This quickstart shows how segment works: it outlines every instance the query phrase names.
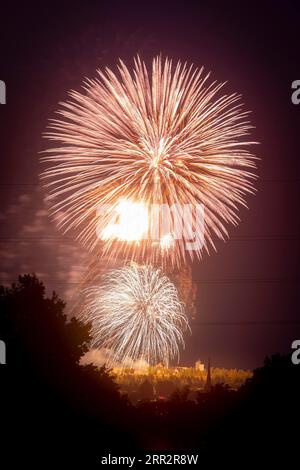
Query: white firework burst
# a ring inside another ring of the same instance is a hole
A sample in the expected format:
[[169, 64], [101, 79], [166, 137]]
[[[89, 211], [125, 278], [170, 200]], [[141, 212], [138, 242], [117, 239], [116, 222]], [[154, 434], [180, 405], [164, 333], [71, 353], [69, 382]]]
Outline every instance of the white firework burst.
[[139, 266], [134, 264], [122, 268], [112, 270], [102, 276], [98, 285], [87, 288], [84, 292], [84, 301], [81, 313], [81, 318], [84, 322], [92, 324], [92, 347], [104, 348], [110, 351], [108, 362], [112, 365], [118, 363], [129, 364], [141, 359], [145, 360], [149, 364], [155, 364], [161, 362], [168, 366], [170, 360], [179, 356], [179, 346], [184, 346], [183, 333], [189, 328], [187, 318], [184, 312], [184, 305], [179, 300], [176, 288], [167, 277], [163, 275], [160, 269], [155, 269], [150, 266]]

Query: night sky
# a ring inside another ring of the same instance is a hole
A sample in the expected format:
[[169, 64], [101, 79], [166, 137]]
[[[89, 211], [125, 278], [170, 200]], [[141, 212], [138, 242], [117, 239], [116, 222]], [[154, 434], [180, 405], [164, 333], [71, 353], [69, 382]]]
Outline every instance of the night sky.
[[64, 237], [51, 222], [43, 202], [43, 192], [39, 185], [39, 153], [46, 145], [42, 138], [49, 118], [53, 116], [59, 101], [65, 100], [69, 89], [79, 89], [83, 78], [96, 76], [96, 68], [113, 67], [119, 57], [129, 64], [134, 55], [139, 54], [146, 62], [158, 53], [176, 60], [188, 61], [211, 71], [213, 80], [228, 81], [226, 92], [241, 92], [246, 108], [252, 110], [251, 119], [255, 126], [252, 139], [261, 142], [255, 149], [259, 157], [257, 194], [248, 198], [249, 210], [240, 210], [241, 223], [238, 228], [229, 227], [231, 239], [226, 243], [217, 243], [217, 251], [193, 266], [193, 278], [197, 286], [197, 317], [192, 323], [192, 336], [186, 339], [186, 348], [181, 357], [181, 364], [189, 364], [200, 358], [205, 362], [209, 356], [215, 366], [252, 368], [261, 365], [266, 354], [290, 351], [291, 342], [300, 337], [299, 298], [299, 149], [300, 105], [293, 105], [291, 99], [291, 82], [300, 78], [299, 55], [299, 12], [294, 2], [200, 2], [82, 2], [72, 1], [35, 6], [29, 2], [17, 7], [1, 5], [0, 54], [0, 79], [5, 81], [7, 89], [7, 105], [0, 105], [1, 195], [0, 229], [1, 283], [14, 280], [19, 273], [36, 272], [49, 288], [49, 292], [54, 289], [71, 303], [78, 283], [88, 261], [88, 255], [70, 236]]

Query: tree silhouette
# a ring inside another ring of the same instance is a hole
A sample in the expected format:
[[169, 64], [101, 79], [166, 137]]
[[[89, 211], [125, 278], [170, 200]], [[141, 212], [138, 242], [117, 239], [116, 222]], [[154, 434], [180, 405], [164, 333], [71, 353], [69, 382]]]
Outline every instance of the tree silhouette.
[[61, 368], [63, 364], [70, 367], [78, 365], [81, 357], [88, 349], [89, 335], [89, 325], [83, 325], [73, 318], [69, 321], [64, 313], [65, 303], [53, 292], [51, 298], [47, 298], [45, 294], [45, 286], [33, 275], [19, 276], [19, 283], [13, 284], [10, 288], [0, 287], [0, 328], [1, 334], [7, 346], [7, 360], [9, 365], [16, 367], [22, 365], [22, 369], [27, 368], [33, 365], [47, 372]]
[[[92, 365], [80, 366], [80, 358], [88, 349], [90, 338], [90, 325], [84, 325], [74, 318], [68, 319], [64, 312], [65, 304], [54, 292], [51, 297], [46, 297], [45, 286], [33, 275], [19, 276], [19, 281], [10, 287], [0, 287], [0, 329], [1, 339], [5, 341], [7, 349], [7, 364], [0, 368], [1, 399], [5, 406], [5, 414], [1, 424], [6, 427], [6, 439], [16, 440], [23, 448], [24, 452], [34, 443], [34, 453], [39, 454], [42, 450], [50, 456], [53, 447], [65, 457], [67, 462], [78, 461], [83, 454], [85, 462], [88, 455], [87, 449], [100, 442], [111, 446], [118, 435], [125, 446], [130, 440], [127, 427], [127, 438], [125, 432], [126, 415], [129, 405], [120, 395], [110, 371], [105, 366], [99, 369]], [[81, 444], [70, 452], [66, 443], [79, 440]], [[18, 455], [12, 453], [12, 458]]]

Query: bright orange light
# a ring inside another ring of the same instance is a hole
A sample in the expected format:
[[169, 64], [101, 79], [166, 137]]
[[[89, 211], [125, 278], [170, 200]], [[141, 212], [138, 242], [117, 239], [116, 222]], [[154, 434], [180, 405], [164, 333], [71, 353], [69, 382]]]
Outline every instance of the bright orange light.
[[102, 231], [101, 238], [105, 240], [114, 238], [123, 241], [138, 241], [147, 237], [148, 225], [148, 210], [145, 204], [141, 202], [134, 202], [128, 199], [121, 199], [118, 204], [115, 210], [118, 218], [118, 223], [110, 224]]

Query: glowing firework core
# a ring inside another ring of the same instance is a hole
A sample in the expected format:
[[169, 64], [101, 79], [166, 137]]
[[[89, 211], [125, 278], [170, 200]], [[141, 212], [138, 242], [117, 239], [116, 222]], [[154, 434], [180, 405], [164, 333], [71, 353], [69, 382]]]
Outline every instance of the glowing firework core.
[[101, 238], [104, 240], [113, 239], [117, 239], [121, 241], [139, 241], [144, 237], [145, 239], [148, 229], [148, 210], [144, 203], [133, 202], [129, 200], [122, 199], [116, 207], [115, 211], [118, 218], [118, 223], [109, 224], [101, 231]]

